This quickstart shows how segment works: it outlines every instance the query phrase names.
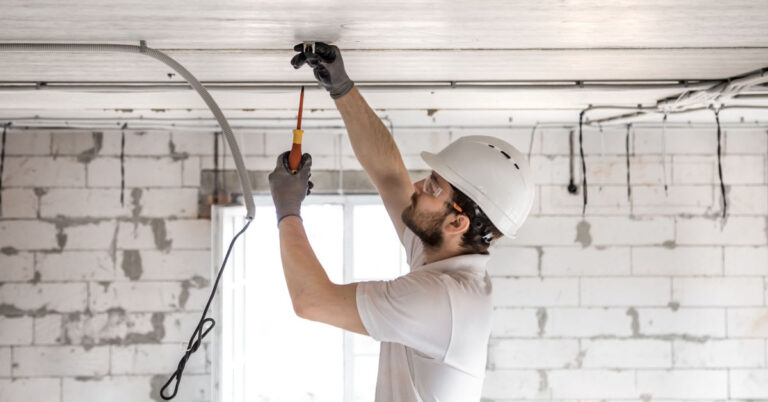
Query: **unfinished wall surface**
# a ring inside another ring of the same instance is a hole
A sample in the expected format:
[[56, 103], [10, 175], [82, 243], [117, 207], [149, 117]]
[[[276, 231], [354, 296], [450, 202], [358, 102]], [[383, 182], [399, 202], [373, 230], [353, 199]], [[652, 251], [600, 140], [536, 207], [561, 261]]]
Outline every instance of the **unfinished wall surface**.
[[[584, 141], [590, 202], [583, 218], [581, 193], [573, 195], [564, 190], [569, 180], [569, 130], [540, 128], [533, 137], [531, 164], [537, 185], [537, 197], [532, 214], [516, 240], [503, 239], [494, 249], [489, 271], [494, 276], [495, 322], [488, 353], [488, 370], [483, 394], [486, 401], [530, 400], [768, 400], [768, 134], [764, 128], [732, 128], [725, 131], [723, 169], [728, 197], [728, 219], [722, 220], [717, 169], [715, 127], [668, 129], [664, 148], [659, 128], [637, 128], [631, 140], [631, 200], [627, 197], [624, 130], [586, 129]], [[7, 140], [0, 226], [0, 402], [47, 401], [160, 400], [158, 391], [176, 366], [208, 296], [211, 280], [211, 221], [197, 216], [201, 170], [213, 168], [213, 132], [126, 131], [124, 206], [120, 202], [120, 131], [9, 131]], [[417, 154], [422, 150], [437, 151], [461, 135], [483, 134], [503, 137], [527, 153], [532, 128], [468, 130], [395, 130], [395, 136], [410, 170], [426, 169]], [[305, 151], [313, 154], [313, 168], [320, 170], [360, 170], [342, 130], [317, 130], [305, 136]], [[289, 132], [240, 132], [239, 136], [249, 169], [266, 172], [273, 168], [275, 157], [289, 146]], [[188, 363], [178, 401], [210, 401], [211, 353], [202, 347]], [[667, 195], [663, 189], [662, 149], [666, 149]], [[576, 184], [581, 181], [577, 142], [574, 164]]]

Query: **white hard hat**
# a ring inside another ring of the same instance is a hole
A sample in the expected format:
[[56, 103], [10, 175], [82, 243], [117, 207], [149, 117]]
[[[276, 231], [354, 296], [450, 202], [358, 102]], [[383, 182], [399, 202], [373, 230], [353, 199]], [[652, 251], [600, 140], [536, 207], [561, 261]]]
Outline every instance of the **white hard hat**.
[[511, 238], [515, 238], [519, 229], [526, 219], [532, 207], [534, 196], [534, 186], [529, 166], [524, 156], [512, 145], [498, 138], [489, 136], [468, 136], [462, 137], [450, 144], [437, 154], [422, 151], [421, 156], [430, 167], [451, 184], [460, 190], [477, 204], [501, 233]]

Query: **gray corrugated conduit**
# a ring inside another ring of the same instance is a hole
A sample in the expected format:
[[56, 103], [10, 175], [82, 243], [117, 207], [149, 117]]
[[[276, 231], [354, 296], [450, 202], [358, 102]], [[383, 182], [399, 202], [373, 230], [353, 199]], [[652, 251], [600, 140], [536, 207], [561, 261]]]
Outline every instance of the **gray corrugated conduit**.
[[[211, 293], [199, 322], [189, 341], [184, 356], [180, 359], [177, 369], [165, 384], [160, 391], [160, 396], [167, 401], [176, 397], [180, 382], [187, 360], [200, 346], [204, 337], [215, 327], [215, 320], [206, 316], [230, 253], [237, 238], [244, 233], [252, 221], [255, 214], [255, 206], [248, 176], [240, 151], [229, 124], [217, 104], [208, 92], [193, 75], [173, 59], [160, 51], [147, 47], [145, 42], [141, 41], [139, 46], [106, 44], [50, 44], [0, 43], [0, 52], [79, 52], [98, 53], [111, 52], [144, 54], [162, 62], [170, 67], [182, 76], [198, 93], [212, 112], [221, 128], [232, 153], [241, 184], [247, 211], [246, 224], [232, 239], [219, 271]], [[170, 396], [166, 396], [164, 392], [174, 379], [176, 380], [173, 392]], [[210, 324], [207, 328], [203, 329], [206, 323]]]
[[145, 42], [141, 41], [139, 46], [131, 45], [99, 44], [54, 44], [44, 43], [36, 44], [14, 43], [0, 43], [0, 52], [76, 52], [99, 53], [110, 52], [144, 54], [162, 62], [170, 67], [186, 79], [189, 84], [201, 97], [214, 115], [226, 138], [233, 156], [239, 176], [247, 210], [247, 219], [253, 219], [255, 212], [255, 205], [253, 199], [248, 195], [252, 194], [246, 169], [240, 151], [229, 124], [218, 105], [206, 89], [190, 72], [172, 58], [160, 51], [147, 47]]

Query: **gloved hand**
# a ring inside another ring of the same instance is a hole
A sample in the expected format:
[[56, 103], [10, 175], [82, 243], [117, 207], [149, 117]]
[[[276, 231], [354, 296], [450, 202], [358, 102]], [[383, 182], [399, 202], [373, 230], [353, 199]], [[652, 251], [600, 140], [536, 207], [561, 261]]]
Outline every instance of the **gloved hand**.
[[304, 153], [300, 162], [299, 168], [296, 173], [291, 173], [288, 161], [288, 156], [291, 151], [286, 151], [277, 158], [277, 164], [275, 170], [269, 174], [268, 178], [273, 201], [275, 205], [278, 225], [284, 217], [292, 215], [300, 217], [300, 206], [306, 195], [309, 195], [314, 184], [309, 180], [312, 161], [310, 154]]
[[299, 44], [294, 47], [294, 51], [301, 52], [292, 58], [291, 63], [295, 69], [300, 68], [305, 62], [313, 69], [315, 77], [325, 89], [329, 91], [332, 98], [336, 99], [341, 97], [348, 93], [354, 86], [354, 82], [350, 80], [345, 71], [342, 58], [341, 53], [338, 47], [334, 45], [330, 45], [320, 42], [315, 42], [315, 51], [313, 52], [311, 47], [304, 48], [304, 44]]

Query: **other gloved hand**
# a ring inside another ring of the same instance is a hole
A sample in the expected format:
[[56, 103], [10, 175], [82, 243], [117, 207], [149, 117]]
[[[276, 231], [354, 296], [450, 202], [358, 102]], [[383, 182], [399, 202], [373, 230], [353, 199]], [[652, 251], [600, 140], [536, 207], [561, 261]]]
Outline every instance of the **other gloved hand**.
[[294, 47], [294, 51], [301, 52], [292, 58], [291, 63], [295, 69], [299, 68], [305, 63], [309, 65], [313, 70], [315, 77], [325, 89], [329, 91], [332, 98], [336, 99], [341, 97], [348, 93], [354, 86], [354, 82], [350, 80], [345, 71], [342, 57], [339, 48], [334, 45], [330, 45], [320, 42], [315, 42], [315, 47], [314, 52], [309, 46], [305, 50], [303, 44], [299, 44]]
[[273, 201], [275, 205], [278, 225], [284, 217], [293, 215], [300, 218], [300, 206], [305, 197], [310, 194], [313, 184], [309, 179], [312, 161], [311, 155], [307, 153], [303, 153], [297, 173], [291, 173], [288, 161], [288, 156], [291, 151], [286, 151], [277, 158], [277, 164], [275, 170], [269, 174], [268, 178]]

